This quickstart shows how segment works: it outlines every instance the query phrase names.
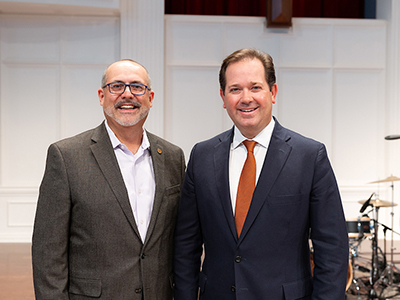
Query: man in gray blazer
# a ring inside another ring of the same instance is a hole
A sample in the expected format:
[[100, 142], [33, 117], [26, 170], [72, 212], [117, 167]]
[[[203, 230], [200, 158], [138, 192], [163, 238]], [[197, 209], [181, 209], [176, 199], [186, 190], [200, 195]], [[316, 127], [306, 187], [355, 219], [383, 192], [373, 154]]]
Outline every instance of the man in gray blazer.
[[184, 154], [180, 148], [144, 130], [143, 126], [151, 107], [154, 96], [147, 70], [142, 65], [130, 60], [121, 60], [109, 66], [105, 71], [98, 94], [106, 119], [100, 126], [71, 138], [54, 143], [49, 147], [45, 173], [40, 189], [33, 234], [32, 247], [33, 274], [36, 299], [61, 300], [65, 299], [160, 300], [172, 299], [172, 270], [173, 236], [181, 186], [185, 169]]

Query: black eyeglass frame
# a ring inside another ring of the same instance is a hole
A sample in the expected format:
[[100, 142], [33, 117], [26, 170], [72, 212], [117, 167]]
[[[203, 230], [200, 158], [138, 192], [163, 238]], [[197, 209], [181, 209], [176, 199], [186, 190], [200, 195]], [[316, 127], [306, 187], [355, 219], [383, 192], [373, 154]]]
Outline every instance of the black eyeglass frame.
[[[102, 87], [103, 89], [107, 87], [108, 85], [109, 92], [112, 94], [122, 94], [126, 91], [126, 87], [129, 86], [129, 90], [131, 93], [131, 94], [139, 96], [144, 95], [148, 89], [150, 92], [150, 88], [146, 85], [139, 83], [134, 83], [126, 84], [122, 82], [112, 82], [107, 84]], [[111, 91], [110, 85], [112, 85], [113, 84], [119, 84], [124, 85], [124, 87], [123, 91], [118, 93], [116, 92]], [[137, 93], [133, 93], [131, 89], [132, 84], [133, 85], [139, 85], [144, 87], [145, 88], [143, 93], [139, 94]]]

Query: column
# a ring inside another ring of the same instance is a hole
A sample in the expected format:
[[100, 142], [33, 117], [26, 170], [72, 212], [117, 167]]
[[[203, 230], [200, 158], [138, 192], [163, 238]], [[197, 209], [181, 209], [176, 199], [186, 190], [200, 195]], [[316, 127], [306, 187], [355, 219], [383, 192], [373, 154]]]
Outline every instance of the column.
[[151, 110], [145, 126], [149, 131], [160, 136], [164, 136], [164, 0], [120, 0], [121, 26], [121, 50], [121, 58], [129, 58], [139, 62], [145, 66], [149, 73], [152, 81], [152, 88], [155, 92], [155, 96]]

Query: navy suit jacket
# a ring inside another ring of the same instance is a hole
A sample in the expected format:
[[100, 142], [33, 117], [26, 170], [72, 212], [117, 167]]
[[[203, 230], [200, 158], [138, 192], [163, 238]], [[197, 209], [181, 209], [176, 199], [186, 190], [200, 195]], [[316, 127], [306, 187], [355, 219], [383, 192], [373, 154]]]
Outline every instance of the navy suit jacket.
[[[337, 184], [324, 145], [284, 128], [276, 121], [275, 126], [262, 170], [256, 186], [252, 201], [240, 238], [237, 237], [229, 189], [229, 154], [233, 136], [233, 128], [207, 141], [199, 143], [193, 148], [183, 186], [175, 235], [175, 257], [174, 261], [175, 283], [175, 300], [192, 300], [197, 298], [215, 300], [254, 300], [269, 299], [276, 300], [309, 299], [334, 300], [345, 299], [345, 290], [348, 266], [348, 238], [345, 220]], [[314, 251], [314, 277], [311, 276], [309, 238], [312, 239]], [[204, 261], [201, 267], [201, 258], [203, 247], [205, 252]]]

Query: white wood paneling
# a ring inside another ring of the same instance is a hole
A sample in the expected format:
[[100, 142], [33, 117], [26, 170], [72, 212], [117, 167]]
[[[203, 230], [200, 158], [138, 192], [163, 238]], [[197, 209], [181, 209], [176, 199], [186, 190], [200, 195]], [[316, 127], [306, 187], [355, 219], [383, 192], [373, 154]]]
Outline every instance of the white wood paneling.
[[14, 189], [6, 189], [2, 188], [0, 195], [0, 242], [29, 242], [31, 238], [35, 210], [37, 197], [37, 190], [35, 189], [18, 188]]
[[119, 59], [119, 18], [111, 17], [36, 16], [31, 15], [2, 15], [0, 23], [0, 196], [0, 241], [30, 241], [39, 185], [44, 172], [46, 151], [49, 144], [58, 140], [97, 126], [104, 118], [97, 94], [103, 72], [107, 65]]
[[[267, 52], [276, 59], [278, 59], [276, 54], [280, 52], [278, 41], [280, 34], [270, 35], [266, 28], [266, 21], [262, 18], [255, 17], [245, 18], [246, 22], [240, 21], [245, 19], [231, 19], [228, 17], [224, 22], [223, 40], [224, 44], [222, 45], [223, 53], [218, 65], [220, 65], [223, 59], [229, 54], [241, 48], [253, 47]], [[290, 29], [288, 33], [285, 29], [283, 34], [290, 34]]]
[[61, 59], [62, 63], [85, 64], [83, 65], [98, 64], [103, 65], [112, 62], [115, 58], [119, 58], [120, 50], [119, 43], [120, 39], [119, 32], [119, 22], [118, 18], [90, 17], [92, 18], [74, 17], [64, 17], [58, 26], [60, 31], [59, 36], [60, 38], [59, 43], [61, 51]]
[[101, 84], [101, 79], [98, 75], [102, 74], [107, 66], [99, 64], [91, 65], [86, 64], [80, 65], [76, 65], [66, 64], [61, 69], [60, 95], [61, 105], [59, 117], [61, 134], [62, 137], [72, 136], [80, 132], [91, 128], [101, 123], [104, 118], [103, 112], [97, 95], [97, 91]]
[[279, 52], [278, 54], [280, 58], [279, 63], [279, 67], [318, 68], [328, 68], [332, 66], [333, 55], [332, 57], [333, 41], [332, 36], [333, 24], [330, 22], [322, 19], [321, 22], [308, 22], [304, 20], [295, 19], [292, 32], [288, 34], [281, 34], [279, 41]]
[[29, 199], [17, 199], [19, 200], [12, 199], [8, 201], [8, 227], [32, 227], [33, 225], [34, 215], [36, 207], [36, 201], [31, 201], [33, 200]]
[[166, 55], [169, 65], [198, 65], [202, 66], [206, 65], [219, 66], [222, 57], [221, 54], [222, 43], [221, 39], [222, 35], [222, 24], [215, 22], [179, 22], [167, 23], [167, 50]]
[[280, 107], [278, 118], [280, 122], [289, 128], [295, 129], [305, 135], [313, 138], [322, 142], [330, 149], [332, 144], [332, 69], [313, 69], [297, 68], [293, 69], [285, 68], [280, 68], [278, 76], [278, 91], [279, 97], [276, 104]]
[[196, 142], [210, 138], [220, 132], [225, 125], [225, 112], [223, 108], [223, 102], [218, 93], [212, 93], [212, 91], [218, 91], [218, 69], [214, 67], [192, 68], [187, 68], [175, 67], [170, 69], [166, 77], [167, 95], [167, 99], [175, 99], [167, 104], [165, 111], [166, 117], [168, 121], [168, 126], [166, 126], [166, 135], [167, 139], [183, 148], [187, 157], [189, 156], [189, 152]]
[[51, 17], [45, 16], [38, 17], [32, 16], [2, 15], [1, 20], [1, 58], [2, 62], [19, 62], [34, 63], [38, 62], [43, 63], [58, 63], [60, 56], [59, 31], [59, 25], [55, 26], [55, 19]]
[[333, 85], [334, 95], [334, 118], [333, 122], [334, 126], [333, 145], [332, 152], [334, 156], [336, 175], [341, 184], [366, 183], [384, 177], [384, 158], [383, 154], [384, 138], [384, 110], [381, 105], [385, 101], [380, 92], [384, 89], [384, 71], [350, 70], [337, 70], [334, 75]]
[[44, 170], [44, 158], [48, 144], [58, 138], [58, 126], [57, 117], [58, 113], [57, 104], [59, 84], [59, 71], [57, 65], [25, 64], [3, 64], [1, 70], [1, 125], [0, 129], [1, 151], [0, 181], [2, 187], [37, 187]]
[[340, 68], [359, 68], [363, 69], [370, 68], [385, 69], [386, 63], [386, 23], [381, 21], [376, 20], [372, 26], [366, 26], [366, 24], [360, 23], [355, 20], [351, 20], [350, 24], [337, 24], [334, 28], [333, 44], [334, 54], [334, 66]]

